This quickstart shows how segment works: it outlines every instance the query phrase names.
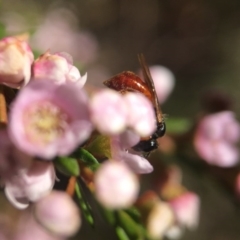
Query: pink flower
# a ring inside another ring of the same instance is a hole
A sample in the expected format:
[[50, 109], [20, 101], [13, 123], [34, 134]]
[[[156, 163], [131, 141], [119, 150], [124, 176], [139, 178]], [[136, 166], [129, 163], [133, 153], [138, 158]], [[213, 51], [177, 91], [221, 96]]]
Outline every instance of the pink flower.
[[113, 90], [109, 89], [104, 89], [94, 94], [90, 100], [90, 105], [91, 119], [94, 124], [99, 131], [104, 134], [113, 135], [118, 134], [124, 131], [127, 125], [127, 121], [128, 111], [127, 106], [121, 94]]
[[126, 208], [132, 205], [135, 201], [137, 197], [139, 189], [139, 184], [137, 178], [129, 169], [124, 163], [119, 162], [112, 160], [104, 162], [101, 166], [97, 171], [94, 178], [95, 187], [95, 191], [96, 197], [101, 204], [107, 208], [113, 209]]
[[209, 115], [204, 117], [200, 122], [198, 126], [195, 134], [194, 145], [196, 150], [200, 157], [210, 164], [216, 165], [222, 167], [230, 167], [234, 165], [238, 162], [239, 152], [235, 144], [239, 140], [240, 136], [240, 126], [238, 122], [237, 122], [233, 113], [229, 111], [225, 111]]
[[35, 204], [34, 209], [34, 214], [38, 222], [45, 228], [52, 233], [58, 236], [65, 237], [69, 237], [73, 235], [78, 231], [81, 224], [81, 220], [80, 216], [79, 209], [76, 205], [72, 199], [67, 193], [59, 191], [53, 191], [48, 195], [43, 198]]
[[128, 126], [130, 127], [137, 133], [142, 137], [147, 137], [151, 135], [156, 129], [156, 119], [155, 114], [152, 103], [144, 96], [142, 94], [134, 93], [128, 93], [124, 95], [124, 98], [128, 107]]
[[47, 159], [51, 159], [58, 155], [68, 155], [77, 147], [81, 144], [90, 136], [92, 129], [92, 125], [89, 120], [89, 114], [87, 104], [87, 96], [83, 90], [75, 87], [74, 84], [69, 83], [62, 85], [57, 85], [44, 79], [40, 81], [33, 81], [20, 91], [11, 108], [9, 126], [9, 134], [11, 139], [16, 146], [23, 151], [31, 155], [35, 155]]
[[77, 86], [82, 87], [85, 83], [87, 78], [87, 74], [81, 77], [79, 70], [74, 66], [73, 67], [73, 62], [72, 57], [68, 54], [63, 52], [52, 54], [50, 52], [46, 52], [46, 53], [42, 55], [37, 59], [35, 61], [33, 65], [33, 76], [35, 80], [38, 79], [48, 79], [58, 84], [62, 84], [69, 81], [70, 82], [76, 83]]
[[131, 149], [131, 148], [139, 142], [139, 136], [134, 133], [131, 131], [127, 131], [122, 134], [118, 136], [112, 137], [110, 142], [111, 144], [111, 154], [112, 158], [118, 161], [123, 162], [134, 172], [136, 173], [143, 174], [149, 173], [153, 171], [153, 167], [152, 166], [147, 159], [146, 159], [140, 154]]
[[110, 135], [114, 135], [122, 133], [128, 128], [132, 129], [142, 137], [146, 137], [152, 134], [156, 128], [156, 119], [153, 107], [149, 100], [140, 94], [136, 93], [129, 93], [122, 95], [114, 90], [108, 89], [104, 89], [94, 94], [90, 102], [91, 118], [96, 127], [101, 133]]
[[21, 40], [21, 38], [16, 36], [17, 37], [9, 37], [5, 38], [0, 41], [0, 56], [1, 60], [0, 67], [0, 82], [10, 87], [17, 88], [27, 84], [30, 79], [31, 73], [31, 65], [34, 59], [33, 54], [31, 50], [26, 41]]
[[[158, 98], [160, 103], [164, 103], [172, 91], [174, 87], [175, 83], [175, 78], [172, 72], [167, 68], [163, 66], [157, 65], [153, 66], [152, 65], [149, 69], [153, 80]], [[140, 75], [142, 75], [141, 72]]]
[[191, 192], [186, 192], [181, 195], [171, 200], [169, 203], [174, 212], [177, 222], [180, 226], [184, 226], [190, 229], [193, 229], [197, 227], [199, 220], [200, 200], [198, 196], [195, 193]]
[[29, 204], [29, 202], [33, 202], [37, 201], [49, 193], [52, 189], [55, 182], [55, 172], [53, 164], [48, 162], [38, 161], [34, 161], [31, 167], [24, 169], [19, 169], [18, 173], [13, 176], [5, 182], [5, 193], [9, 201], [17, 208], [22, 209], [26, 208]]

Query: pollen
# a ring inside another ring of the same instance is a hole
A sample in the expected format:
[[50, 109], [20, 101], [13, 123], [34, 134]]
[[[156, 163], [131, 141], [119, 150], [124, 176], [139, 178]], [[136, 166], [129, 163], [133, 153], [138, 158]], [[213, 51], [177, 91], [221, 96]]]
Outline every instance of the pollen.
[[28, 124], [26, 124], [25, 131], [27, 136], [32, 142], [36, 142], [43, 145], [55, 141], [63, 135], [66, 131], [68, 127], [70, 120], [69, 116], [59, 107], [55, 104], [50, 102], [41, 102], [43, 103], [34, 104], [26, 110], [24, 117], [24, 122]]

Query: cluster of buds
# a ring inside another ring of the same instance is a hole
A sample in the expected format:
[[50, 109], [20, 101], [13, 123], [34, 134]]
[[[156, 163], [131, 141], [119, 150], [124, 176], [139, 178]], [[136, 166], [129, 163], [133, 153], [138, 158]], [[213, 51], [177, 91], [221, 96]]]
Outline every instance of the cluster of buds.
[[[25, 36], [3, 38], [0, 42], [1, 65], [0, 70], [1, 96], [7, 98], [5, 90], [11, 88], [15, 88], [13, 96], [7, 108], [2, 104], [0, 119], [3, 126], [0, 131], [0, 177], [7, 199], [18, 209], [33, 209], [33, 214], [28, 222], [33, 225], [32, 231], [36, 228], [38, 233], [40, 227], [47, 230], [57, 237], [53, 239], [64, 239], [76, 234], [81, 224], [80, 211], [70, 197], [74, 190], [79, 199], [81, 198], [81, 189], [79, 181], [70, 181], [67, 192], [53, 190], [58, 171], [72, 178], [81, 178], [94, 194], [99, 202], [107, 209], [125, 209], [131, 207], [136, 201], [139, 190], [139, 181], [135, 173], [149, 173], [153, 171], [153, 167], [143, 155], [131, 149], [143, 138], [150, 137], [156, 130], [156, 122], [155, 111], [150, 100], [141, 94], [130, 92], [123, 95], [116, 91], [109, 89], [100, 89], [88, 91], [84, 86], [87, 79], [87, 74], [82, 76], [77, 68], [73, 65], [73, 61], [70, 55], [64, 52], [54, 53], [48, 51], [35, 59]], [[20, 219], [18, 228], [14, 239], [26, 239], [30, 236], [24, 231]], [[85, 201], [84, 215], [88, 215], [88, 219], [93, 219]], [[102, 165], [98, 162], [95, 156], [106, 159]], [[30, 214], [24, 214], [24, 219]], [[85, 200], [81, 199], [81, 204]], [[36, 227], [37, 223], [41, 224]]]

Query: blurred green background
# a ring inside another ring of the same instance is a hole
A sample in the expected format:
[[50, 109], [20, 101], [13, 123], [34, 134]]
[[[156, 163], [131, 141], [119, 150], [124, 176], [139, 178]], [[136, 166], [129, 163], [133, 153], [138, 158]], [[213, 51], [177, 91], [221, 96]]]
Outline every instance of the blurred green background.
[[[194, 118], [201, 110], [201, 100], [205, 92], [216, 89], [230, 95], [234, 100], [234, 106], [237, 116], [240, 116], [240, 90], [240, 0], [147, 0], [143, 1], [111, 0], [85, 0], [60, 1], [9, 0], [0, 2], [0, 20], [5, 27], [8, 35], [16, 34], [28, 31], [32, 34], [30, 41], [37, 55], [47, 50], [68, 52], [73, 56], [77, 66], [88, 73], [88, 83], [98, 86], [102, 86], [102, 81], [115, 74], [124, 70], [137, 71], [139, 67], [137, 59], [137, 53], [144, 53], [150, 66], [158, 64], [168, 67], [174, 74], [176, 78], [176, 86], [172, 94], [162, 108], [170, 117], [181, 117]], [[239, 207], [227, 193], [208, 175], [202, 174], [198, 175], [189, 167], [180, 161], [184, 174], [184, 183], [189, 189], [198, 193], [201, 197], [202, 205], [199, 228], [192, 232], [186, 232], [181, 239], [190, 240], [235, 240], [240, 239], [240, 216]], [[112, 230], [100, 221], [94, 231], [84, 223], [79, 236], [75, 239], [114, 239], [113, 235], [109, 236]]]

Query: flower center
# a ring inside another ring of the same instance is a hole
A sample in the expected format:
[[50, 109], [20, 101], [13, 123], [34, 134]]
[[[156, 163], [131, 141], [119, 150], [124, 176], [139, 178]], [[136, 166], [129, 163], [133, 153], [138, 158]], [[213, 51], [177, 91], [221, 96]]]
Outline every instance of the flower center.
[[26, 124], [25, 130], [28, 137], [30, 141], [45, 145], [61, 137], [65, 132], [69, 124], [70, 120], [69, 116], [60, 108], [54, 104], [50, 102], [45, 101], [40, 103], [34, 104], [28, 108], [24, 115], [24, 121]]

